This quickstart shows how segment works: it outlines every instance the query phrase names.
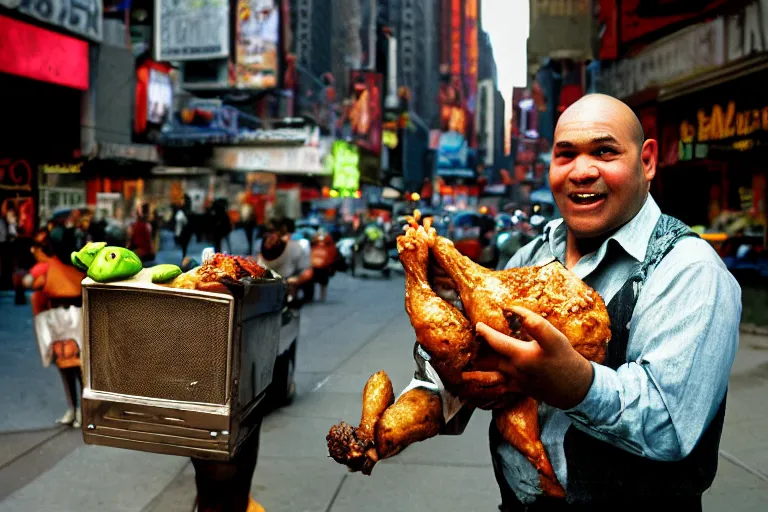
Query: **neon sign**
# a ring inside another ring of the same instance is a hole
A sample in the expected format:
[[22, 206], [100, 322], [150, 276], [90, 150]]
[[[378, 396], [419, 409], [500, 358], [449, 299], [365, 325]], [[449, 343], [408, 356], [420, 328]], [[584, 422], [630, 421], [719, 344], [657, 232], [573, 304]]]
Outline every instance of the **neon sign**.
[[399, 143], [399, 141], [396, 131], [384, 130], [383, 133], [383, 144], [389, 148], [393, 149], [397, 147]]
[[0, 71], [10, 74], [85, 91], [89, 85], [89, 62], [88, 43], [0, 15]]
[[26, 160], [13, 160], [10, 158], [0, 158], [0, 190], [17, 191], [32, 191], [32, 168]]
[[359, 151], [357, 147], [343, 141], [336, 141], [333, 146], [332, 153], [332, 157], [333, 181], [332, 186], [334, 190], [352, 193], [359, 188], [359, 180], [360, 176], [359, 167]]
[[768, 131], [768, 106], [758, 109], [748, 109], [738, 112], [735, 101], [729, 101], [725, 108], [718, 104], [714, 105], [709, 112], [700, 108], [697, 113], [697, 122], [695, 126], [688, 121], [683, 121], [680, 126], [680, 140], [684, 143], [691, 143], [695, 137], [698, 142], [715, 141], [738, 137], [744, 137], [761, 130]]
[[462, 16], [461, 7], [461, 0], [452, 0], [451, 9], [451, 73], [455, 76], [459, 76], [461, 73], [461, 20]]

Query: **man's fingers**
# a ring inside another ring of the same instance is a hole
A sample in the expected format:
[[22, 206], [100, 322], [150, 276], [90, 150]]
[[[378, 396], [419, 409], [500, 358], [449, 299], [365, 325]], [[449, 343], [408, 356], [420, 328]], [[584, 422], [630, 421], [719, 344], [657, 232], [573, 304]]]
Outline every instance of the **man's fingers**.
[[466, 381], [472, 381], [485, 386], [493, 386], [503, 384], [507, 381], [507, 377], [502, 373], [498, 371], [471, 371], [467, 372], [462, 372], [462, 379]]
[[555, 346], [554, 344], [560, 345], [564, 341], [567, 343], [563, 334], [558, 330], [549, 322], [541, 316], [526, 308], [518, 306], [510, 306], [509, 311], [520, 316], [522, 325], [525, 330], [542, 348], [546, 349]]
[[474, 383], [483, 388], [500, 388], [506, 393], [521, 393], [523, 392], [517, 380], [499, 371], [470, 371], [462, 373], [462, 380], [466, 383]]
[[529, 350], [530, 346], [529, 342], [525, 342], [508, 336], [499, 332], [483, 323], [476, 324], [476, 332], [483, 337], [496, 352], [510, 358], [514, 358]]

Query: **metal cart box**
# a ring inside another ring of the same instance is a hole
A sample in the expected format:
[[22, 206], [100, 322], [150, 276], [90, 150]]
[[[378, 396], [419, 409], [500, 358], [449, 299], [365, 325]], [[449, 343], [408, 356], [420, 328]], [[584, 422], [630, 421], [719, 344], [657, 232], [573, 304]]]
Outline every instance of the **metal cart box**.
[[232, 287], [233, 295], [172, 288], [152, 284], [146, 268], [134, 279], [103, 285], [87, 278], [83, 283], [84, 346], [83, 351], [83, 430], [85, 443], [190, 457], [225, 461], [231, 459], [251, 432], [260, 412], [258, 407], [271, 380], [278, 347], [284, 291], [282, 279], [265, 279]]

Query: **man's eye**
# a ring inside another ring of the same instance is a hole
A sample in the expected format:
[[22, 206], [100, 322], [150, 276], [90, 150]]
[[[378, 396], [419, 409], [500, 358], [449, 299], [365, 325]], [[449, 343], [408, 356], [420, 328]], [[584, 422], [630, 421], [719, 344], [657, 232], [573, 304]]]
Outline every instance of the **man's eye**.
[[562, 151], [564, 152], [560, 152], [556, 153], [555, 157], [558, 158], [572, 159], [575, 155], [575, 153], [570, 151]]
[[613, 148], [607, 147], [601, 147], [595, 151], [595, 155], [599, 157], [602, 157], [609, 156], [617, 154], [617, 153]]

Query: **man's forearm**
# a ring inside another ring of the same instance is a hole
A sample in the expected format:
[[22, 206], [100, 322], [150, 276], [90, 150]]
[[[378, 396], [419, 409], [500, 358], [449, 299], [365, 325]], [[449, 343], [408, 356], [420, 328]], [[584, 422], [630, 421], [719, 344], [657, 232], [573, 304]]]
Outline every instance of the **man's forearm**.
[[598, 438], [636, 454], [658, 460], [676, 460], [682, 458], [683, 454], [672, 419], [659, 390], [641, 365], [632, 363], [622, 366], [618, 372], [604, 366], [593, 363], [594, 375], [592, 386], [583, 401], [573, 408], [566, 411], [573, 421], [575, 426]]
[[313, 269], [309, 268], [300, 273], [300, 274], [289, 279], [290, 284], [302, 285], [312, 280], [314, 276]]

